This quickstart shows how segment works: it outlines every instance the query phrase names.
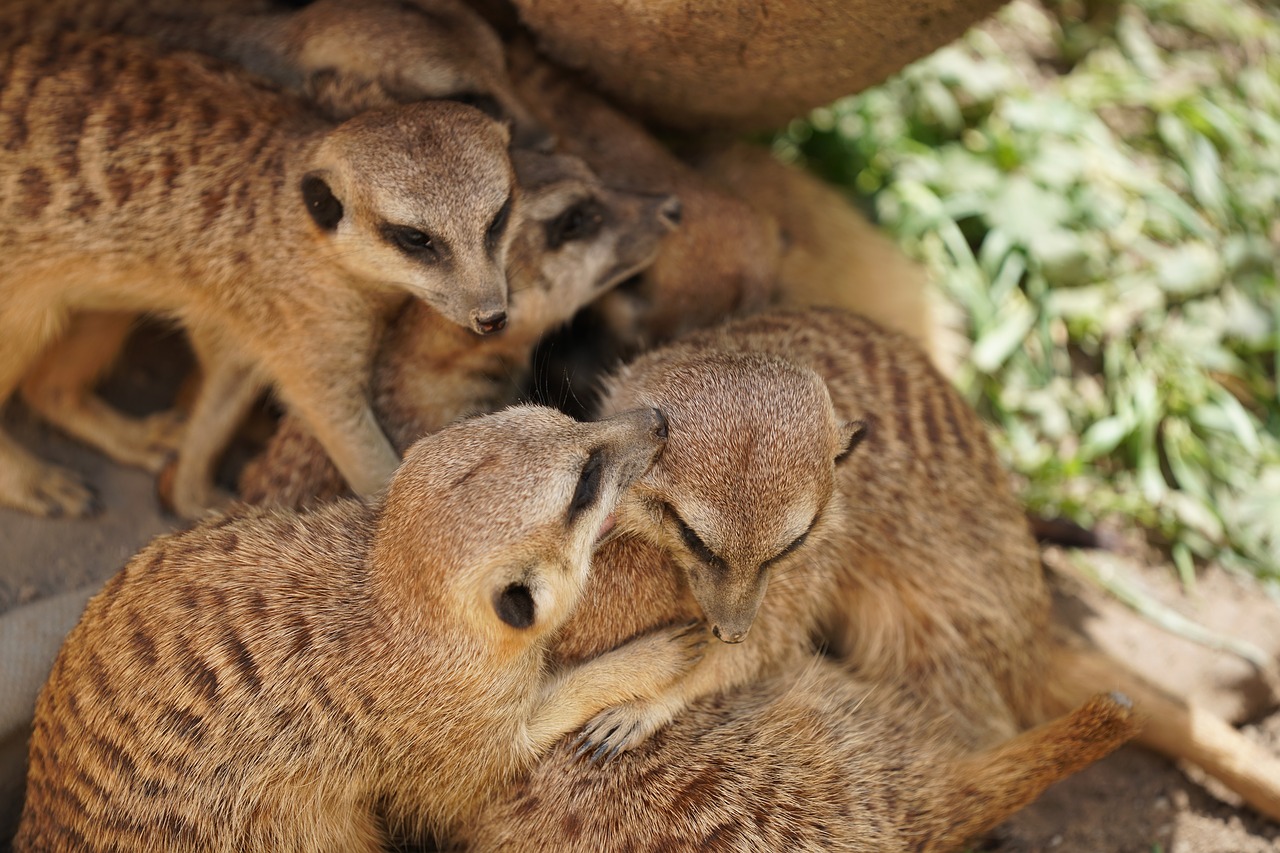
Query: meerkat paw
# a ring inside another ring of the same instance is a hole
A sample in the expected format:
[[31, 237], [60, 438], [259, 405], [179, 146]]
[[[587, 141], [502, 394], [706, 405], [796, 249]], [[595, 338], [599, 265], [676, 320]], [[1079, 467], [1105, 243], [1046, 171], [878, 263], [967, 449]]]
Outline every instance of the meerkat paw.
[[133, 463], [152, 474], [160, 474], [179, 449], [186, 426], [186, 420], [182, 413], [174, 409], [170, 409], [147, 416], [139, 421], [140, 437], [137, 456]]
[[601, 713], [588, 723], [573, 745], [577, 756], [587, 756], [591, 762], [608, 762], [618, 755], [639, 746], [674, 718], [674, 713], [667, 703], [657, 700], [638, 700], [613, 707]]
[[101, 512], [101, 504], [95, 492], [75, 475], [59, 467], [24, 459], [0, 477], [0, 504], [38, 516], [50, 518], [88, 518]]

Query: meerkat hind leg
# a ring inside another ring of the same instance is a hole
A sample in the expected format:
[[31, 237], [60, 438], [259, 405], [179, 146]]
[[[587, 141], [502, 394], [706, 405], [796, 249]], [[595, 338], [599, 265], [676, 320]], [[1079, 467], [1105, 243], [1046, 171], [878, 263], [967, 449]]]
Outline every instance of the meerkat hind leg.
[[121, 463], [157, 474], [180, 445], [183, 420], [176, 411], [165, 411], [141, 418], [132, 418], [117, 411], [94, 393], [94, 386], [117, 359], [133, 326], [134, 315], [122, 313], [94, 312], [73, 317], [67, 333], [43, 355], [39, 363], [22, 382], [22, 394], [29, 407], [54, 426]]
[[193, 334], [192, 339], [205, 374], [184, 435], [173, 480], [171, 500], [173, 510], [183, 518], [193, 519], [229, 501], [231, 496], [224, 494], [213, 484], [214, 469], [220, 455], [228, 445], [235, 430], [244, 420], [265, 386], [253, 365], [242, 360], [198, 344]]
[[[0, 504], [39, 516], [50, 517], [84, 517], [94, 514], [100, 506], [93, 491], [74, 474], [37, 458], [0, 429]], [[0, 410], [9, 399], [51, 338], [55, 336], [59, 325], [57, 313], [36, 307], [33, 312], [20, 316], [15, 308], [0, 313]]]

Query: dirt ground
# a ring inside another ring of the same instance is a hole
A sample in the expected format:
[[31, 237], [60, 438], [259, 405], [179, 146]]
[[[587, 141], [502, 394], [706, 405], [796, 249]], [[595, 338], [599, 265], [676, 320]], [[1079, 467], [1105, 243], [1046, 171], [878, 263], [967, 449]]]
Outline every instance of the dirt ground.
[[[980, 844], [979, 851], [1053, 851], [1059, 853], [1255, 853], [1280, 850], [1280, 827], [1218, 796], [1166, 760], [1129, 746], [1101, 763], [1059, 785]], [[0, 613], [61, 591], [104, 581], [150, 537], [176, 525], [158, 509], [150, 476], [123, 469], [43, 426], [18, 404], [5, 417], [6, 427], [37, 452], [83, 473], [99, 491], [107, 511], [89, 521], [49, 521], [0, 510]], [[1158, 683], [1192, 698], [1245, 728], [1249, 735], [1280, 754], [1280, 703], [1249, 664], [1233, 655], [1211, 649], [1156, 628], [1094, 585], [1075, 568], [1071, 553], [1050, 547], [1044, 554], [1058, 588], [1060, 617], [1077, 624], [1097, 642]], [[1128, 541], [1116, 558], [1126, 579], [1155, 600], [1218, 633], [1248, 641], [1265, 650], [1272, 662], [1280, 658], [1280, 602], [1257, 582], [1211, 567], [1202, 570], [1190, 595], [1182, 589], [1173, 570], [1122, 531], [1117, 538]], [[108, 384], [109, 397], [141, 413], [164, 404], [185, 364], [182, 353], [163, 336], [144, 337]]]

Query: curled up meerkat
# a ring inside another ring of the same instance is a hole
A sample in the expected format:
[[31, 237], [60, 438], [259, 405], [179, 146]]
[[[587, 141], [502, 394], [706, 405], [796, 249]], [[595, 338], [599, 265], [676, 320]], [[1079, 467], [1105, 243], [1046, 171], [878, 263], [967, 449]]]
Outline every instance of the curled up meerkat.
[[649, 633], [583, 666], [549, 672], [544, 661], [547, 642], [578, 603], [597, 539], [609, 530], [616, 499], [664, 447], [665, 420], [651, 408], [586, 425], [542, 407], [516, 407], [450, 427], [415, 444], [382, 498], [372, 505], [346, 499], [305, 514], [250, 508], [153, 541], [95, 596], [65, 643], [38, 701], [32, 737], [27, 795], [14, 850], [344, 851], [383, 850], [385, 826], [416, 832], [453, 832], [486, 797], [602, 707], [655, 692], [697, 658], [706, 633], [677, 626]]
[[[467, 105], [430, 102], [365, 113], [335, 127], [296, 98], [266, 89], [234, 69], [191, 53], [161, 55], [136, 38], [58, 33], [15, 49], [0, 96], [6, 105], [0, 175], [5, 190], [0, 240], [7, 262], [0, 276], [0, 399], [6, 400], [74, 310], [151, 311], [176, 318], [188, 332], [206, 375], [180, 449], [173, 504], [190, 517], [216, 501], [210, 485], [212, 461], [262, 386], [269, 383], [309, 425], [357, 493], [367, 496], [381, 488], [399, 460], [371, 412], [366, 388], [370, 361], [384, 320], [408, 297], [424, 299], [452, 321], [481, 333], [499, 331], [506, 322], [505, 250], [520, 216], [505, 127]], [[89, 507], [91, 493], [68, 473], [38, 461], [6, 436], [0, 436], [0, 503], [41, 514], [81, 514]]]
[[[512, 151], [524, 214], [507, 254], [507, 274], [511, 289], [508, 327], [499, 335], [481, 338], [450, 324], [421, 302], [406, 306], [388, 329], [374, 364], [372, 396], [376, 415], [397, 449], [460, 418], [497, 409], [517, 401], [529, 374], [531, 351], [543, 334], [568, 321], [582, 307], [652, 262], [661, 238], [677, 225], [681, 203], [676, 197], [636, 193], [605, 187], [578, 157]], [[341, 477], [299, 419], [287, 413], [264, 452], [247, 465], [240, 479], [240, 498], [251, 503], [271, 503], [295, 507], [337, 496], [345, 490]]]

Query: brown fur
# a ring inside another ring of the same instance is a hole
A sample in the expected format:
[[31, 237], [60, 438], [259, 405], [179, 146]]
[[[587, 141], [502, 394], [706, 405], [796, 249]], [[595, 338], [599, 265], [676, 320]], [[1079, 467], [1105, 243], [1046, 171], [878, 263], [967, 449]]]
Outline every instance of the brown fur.
[[1126, 702], [1103, 696], [1068, 715], [986, 751], [973, 753], [956, 744], [943, 721], [921, 709], [908, 693], [857, 681], [834, 662], [818, 660], [796, 671], [699, 701], [645, 745], [602, 766], [576, 758], [571, 747], [561, 746], [474, 818], [462, 834], [470, 851], [581, 851], [622, 850], [673, 853], [716, 851], [833, 851], [872, 853], [957, 850], [1033, 800], [1052, 783], [1104, 756], [1132, 735], [1138, 726]]
[[0, 20], [8, 23], [15, 38], [50, 29], [71, 29], [89, 33], [121, 33], [142, 36], [165, 48], [197, 50], [238, 64], [296, 92], [308, 95], [332, 120], [344, 120], [364, 111], [427, 99], [453, 99], [473, 104], [512, 124], [516, 145], [546, 148], [553, 142], [514, 94], [506, 72], [502, 41], [476, 12], [454, 0], [317, 0], [298, 10], [282, 9], [262, 0], [235, 0], [176, 4], [154, 0], [9, 0]]
[[625, 0], [513, 0], [523, 23], [535, 34], [541, 51], [565, 67], [579, 70], [608, 95], [659, 124], [695, 129], [769, 130], [836, 99], [878, 83], [908, 64], [961, 35], [965, 29], [1001, 5], [997, 0], [932, 0], [907, 4], [893, 0], [817, 0], [801, 3], [764, 3], [757, 0], [718, 0], [698, 3]]
[[702, 153], [696, 160], [698, 170], [747, 202], [760, 213], [777, 218], [784, 239], [778, 271], [777, 304], [788, 306], [832, 306], [852, 311], [911, 338], [934, 356], [934, 325], [927, 296], [928, 282], [924, 268], [912, 261], [849, 202], [848, 197], [802, 169], [779, 162], [766, 148], [742, 143]]
[[[619, 524], [633, 535], [602, 548], [585, 606], [560, 637], [557, 654], [575, 661], [649, 625], [704, 614], [720, 636], [746, 640], [735, 645], [719, 644], [662, 699], [612, 708], [588, 726], [588, 741], [614, 750], [633, 747], [695, 700], [797, 666], [816, 637], [871, 683], [911, 685], [929, 712], [945, 717], [958, 743], [980, 749], [1005, 741], [1021, 729], [1077, 706], [1099, 690], [1121, 689], [1153, 720], [1138, 739], [1158, 750], [1197, 761], [1266, 815], [1280, 816], [1280, 764], [1221, 721], [1165, 695], [1103, 655], [1051, 639], [1046, 588], [1035, 545], [978, 419], [910, 341], [851, 314], [816, 309], [770, 312], [700, 333], [638, 360], [615, 377], [602, 410], [660, 405], [670, 420], [670, 440], [661, 460], [635, 485]], [[852, 453], [844, 450], [840, 424], [858, 417], [866, 426]], [[802, 544], [794, 544], [817, 509], [816, 520]]]
[[[287, 402], [307, 419], [358, 492], [370, 494], [383, 484], [398, 459], [372, 417], [363, 386], [380, 324], [406, 293], [424, 298], [457, 323], [486, 330], [505, 317], [507, 291], [502, 259], [512, 228], [486, 239], [490, 225], [515, 196], [504, 128], [467, 107], [426, 103], [364, 114], [335, 128], [291, 98], [264, 90], [248, 78], [193, 54], [158, 55], [142, 41], [57, 33], [14, 50], [3, 93], [5, 116], [0, 176], [6, 201], [0, 243], [6, 255], [0, 394], [5, 400], [73, 310], [151, 310], [176, 316], [187, 329], [207, 376], [183, 443], [175, 491], [177, 509], [190, 516], [212, 502], [208, 482], [212, 460], [264, 382], [274, 381]], [[43, 465], [4, 437], [0, 501], [37, 513], [82, 513], [89, 493], [69, 475]], [[423, 230], [450, 253], [437, 263], [406, 256], [381, 229], [387, 223]], [[340, 201], [340, 219], [325, 228], [300, 191], [310, 181]], [[518, 226], [518, 205], [507, 220]]]
[[508, 55], [517, 90], [535, 115], [556, 134], [565, 150], [586, 160], [606, 184], [651, 192], [674, 193], [684, 202], [681, 228], [664, 239], [657, 260], [636, 282], [609, 295], [594, 310], [626, 353], [669, 340], [683, 332], [715, 323], [734, 313], [755, 310], [767, 304], [774, 291], [781, 244], [775, 222], [719, 188], [677, 158], [642, 127], [518, 44]]
[[384, 830], [378, 816], [412, 831], [450, 831], [494, 789], [607, 704], [655, 691], [697, 657], [700, 640], [685, 629], [653, 633], [591, 663], [549, 675], [543, 664], [546, 642], [577, 604], [594, 544], [620, 494], [662, 449], [664, 421], [653, 409], [584, 425], [551, 410], [525, 406], [461, 424], [416, 444], [377, 506], [344, 500], [307, 515], [249, 509], [157, 540], [135, 557], [91, 602], [62, 649], [38, 702], [31, 747], [28, 791], [15, 850], [345, 851], [382, 849]]
[[[678, 199], [609, 189], [578, 158], [517, 152], [513, 155], [525, 215], [507, 254], [507, 273], [511, 288], [510, 323], [502, 335], [481, 338], [449, 324], [419, 302], [406, 307], [387, 332], [374, 368], [373, 398], [376, 415], [398, 450], [458, 419], [493, 410], [517, 401], [528, 375], [531, 350], [545, 332], [567, 322], [579, 308], [652, 262], [660, 238], [672, 228], [680, 206]], [[263, 454], [248, 465], [240, 480], [241, 498], [251, 503], [272, 503], [295, 507], [332, 498], [346, 491], [340, 476], [298, 417], [286, 416]]]

